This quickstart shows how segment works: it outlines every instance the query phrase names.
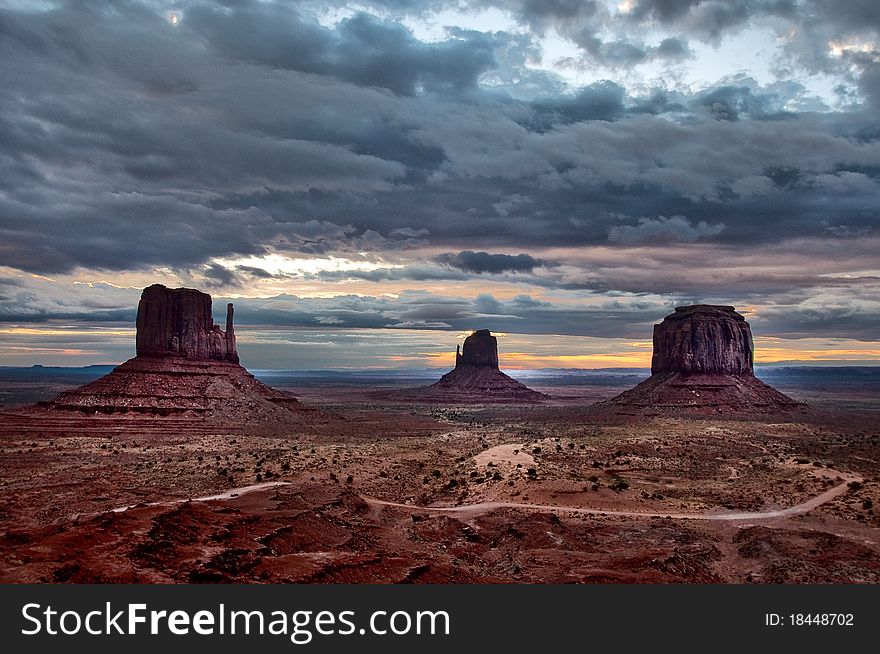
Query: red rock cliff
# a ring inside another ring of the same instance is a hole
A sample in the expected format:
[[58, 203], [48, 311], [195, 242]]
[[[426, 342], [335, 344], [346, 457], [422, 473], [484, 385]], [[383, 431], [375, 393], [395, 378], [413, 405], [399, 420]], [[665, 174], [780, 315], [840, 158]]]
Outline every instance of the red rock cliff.
[[178, 357], [193, 360], [222, 360], [238, 362], [238, 357], [233, 326], [233, 304], [227, 306], [226, 332], [213, 322], [211, 296], [197, 290], [184, 288], [170, 289], [158, 283], [144, 289], [138, 307], [137, 320], [136, 351], [138, 356], [165, 357]]
[[486, 328], [474, 332], [466, 338], [461, 351], [456, 353], [456, 367], [468, 365], [478, 367], [499, 368], [497, 340]]
[[665, 373], [753, 375], [753, 344], [750, 326], [743, 316], [736, 312], [734, 306], [702, 305], [680, 306], [660, 323], [654, 326], [653, 341], [652, 375]]

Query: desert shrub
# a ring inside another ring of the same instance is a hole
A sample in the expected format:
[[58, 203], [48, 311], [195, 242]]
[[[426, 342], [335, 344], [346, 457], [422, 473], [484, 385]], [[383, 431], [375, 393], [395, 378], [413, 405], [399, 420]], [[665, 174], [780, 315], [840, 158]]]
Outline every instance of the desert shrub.
[[627, 481], [623, 479], [617, 478], [613, 482], [609, 487], [616, 491], [623, 491], [629, 488], [629, 485]]

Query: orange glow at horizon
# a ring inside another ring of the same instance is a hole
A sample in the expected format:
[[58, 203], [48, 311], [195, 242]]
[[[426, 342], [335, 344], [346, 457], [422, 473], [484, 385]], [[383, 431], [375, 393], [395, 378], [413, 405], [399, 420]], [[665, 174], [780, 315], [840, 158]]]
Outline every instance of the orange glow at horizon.
[[7, 353], [18, 355], [24, 354], [35, 355], [48, 354], [66, 356], [100, 355], [101, 352], [94, 350], [90, 350], [75, 348], [65, 348], [18, 346], [10, 346], [0, 345], [0, 354]]
[[31, 335], [36, 336], [57, 335], [55, 336], [64, 335], [68, 336], [75, 335], [95, 335], [118, 336], [133, 336], [137, 331], [133, 328], [107, 329], [88, 329], [79, 327], [61, 328], [41, 328], [19, 327], [10, 327], [6, 328], [0, 328], [0, 334], [11, 335]]
[[[326, 354], [326, 367], [345, 368], [357, 360], [356, 368], [431, 367], [451, 369], [455, 363], [455, 348], [470, 331], [345, 328], [285, 328], [277, 326], [242, 325], [238, 328], [239, 342], [247, 345], [247, 357], [254, 367], [274, 367], [255, 363], [271, 361], [280, 368], [285, 360], [296, 361], [301, 346]], [[652, 341], [565, 335], [498, 333], [500, 368], [514, 370], [550, 368], [650, 368]], [[15, 325], [0, 327], [0, 356], [6, 356], [4, 365], [44, 363], [48, 360], [59, 366], [68, 358], [80, 365], [107, 361], [114, 358], [102, 345], [117, 348], [134, 344], [134, 327], [110, 326], [89, 327], [62, 324], [33, 326]], [[755, 337], [755, 362], [759, 364], [791, 363], [818, 364], [841, 361], [880, 366], [880, 342], [821, 338], [787, 339], [770, 336]], [[279, 332], [298, 333], [297, 342], [279, 339]], [[300, 336], [306, 332], [317, 335], [311, 340]]]

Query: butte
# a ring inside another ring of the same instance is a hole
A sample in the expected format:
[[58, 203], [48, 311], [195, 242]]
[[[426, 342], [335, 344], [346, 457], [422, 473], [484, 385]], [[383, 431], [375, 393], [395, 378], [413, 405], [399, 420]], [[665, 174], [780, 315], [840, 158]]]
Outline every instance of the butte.
[[499, 370], [499, 362], [497, 340], [487, 328], [474, 332], [466, 338], [462, 347], [457, 346], [455, 368], [435, 383], [417, 391], [418, 399], [446, 403], [536, 402], [547, 399], [546, 395], [530, 389]]
[[793, 409], [802, 405], [754, 377], [754, 348], [750, 324], [732, 306], [698, 304], [678, 307], [659, 324], [654, 325], [651, 377], [633, 388], [596, 406], [619, 415], [740, 414], [770, 414]]
[[227, 304], [225, 331], [212, 321], [212, 296], [197, 290], [184, 288], [173, 289], [157, 284], [144, 289], [138, 305], [136, 324], [136, 356], [117, 367], [105, 376], [78, 388], [62, 393], [52, 401], [41, 403], [34, 409], [50, 429], [53, 418], [80, 416], [126, 418], [125, 423], [138, 422], [131, 427], [172, 425], [177, 418], [188, 424], [194, 421], [220, 423], [233, 427], [248, 423], [288, 423], [306, 410], [292, 396], [261, 383], [239, 363], [233, 320], [233, 304]]

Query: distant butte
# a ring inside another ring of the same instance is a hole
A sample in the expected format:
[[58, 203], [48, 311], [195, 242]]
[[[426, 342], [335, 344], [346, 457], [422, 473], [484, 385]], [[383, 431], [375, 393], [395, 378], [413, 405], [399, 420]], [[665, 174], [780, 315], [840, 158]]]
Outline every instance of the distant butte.
[[750, 324], [731, 306], [698, 304], [678, 307], [660, 323], [654, 326], [651, 377], [632, 389], [599, 405], [618, 414], [653, 415], [673, 415], [681, 413], [713, 414], [734, 413], [742, 414], [757, 413], [765, 414], [797, 407], [798, 403], [757, 379], [753, 370], [754, 348]]
[[497, 343], [497, 339], [488, 329], [482, 329], [474, 332], [465, 339], [463, 348], [456, 347], [456, 368], [467, 366], [492, 368], [498, 370], [499, 366]]
[[123, 414], [222, 419], [236, 424], [289, 418], [291, 413], [303, 410], [295, 398], [261, 383], [239, 364], [233, 321], [234, 312], [232, 303], [227, 305], [225, 331], [212, 321], [212, 296], [197, 290], [185, 288], [170, 289], [157, 283], [144, 289], [138, 307], [136, 326], [136, 356], [117, 367], [109, 374], [79, 388], [66, 392], [40, 406], [51, 411], [97, 415]]
[[418, 391], [419, 398], [440, 402], [471, 403], [498, 402], [539, 402], [548, 397], [529, 388], [500, 371], [497, 340], [486, 328], [474, 332], [466, 338], [462, 347], [457, 347], [455, 368], [435, 383]]

